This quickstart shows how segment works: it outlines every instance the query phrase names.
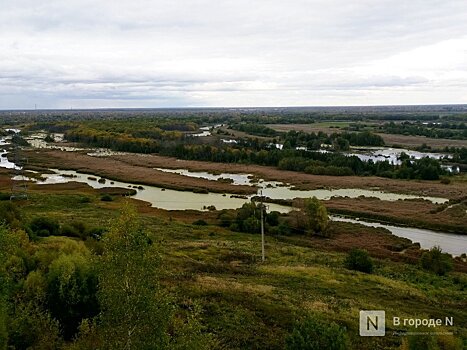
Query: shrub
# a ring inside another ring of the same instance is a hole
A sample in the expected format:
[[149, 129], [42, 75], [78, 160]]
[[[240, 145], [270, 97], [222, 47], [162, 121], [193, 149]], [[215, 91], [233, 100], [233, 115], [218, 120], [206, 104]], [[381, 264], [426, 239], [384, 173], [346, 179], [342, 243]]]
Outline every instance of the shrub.
[[225, 227], [229, 227], [231, 224], [235, 219], [234, 214], [225, 210], [223, 210], [218, 216], [218, 218], [220, 226]]
[[302, 321], [296, 324], [291, 334], [286, 337], [286, 349], [291, 350], [321, 350], [325, 349], [330, 350], [343, 350], [348, 348], [348, 342], [345, 333], [345, 329], [333, 322], [329, 323], [322, 321], [315, 317], [309, 316]]
[[[411, 332], [415, 332], [415, 334], [411, 334], [406, 337], [403, 341], [402, 349], [413, 350], [459, 350], [463, 348], [462, 343], [459, 339], [451, 335], [449, 336], [444, 336], [440, 335], [436, 336], [430, 333], [430, 329], [425, 328], [412, 329]], [[422, 336], [418, 335], [419, 332], [428, 333]]]
[[428, 251], [422, 254], [420, 261], [421, 266], [426, 270], [432, 271], [439, 275], [443, 275], [452, 270], [453, 264], [451, 255], [442, 252], [442, 248], [435, 246]]
[[9, 202], [4, 202], [0, 203], [0, 224], [6, 224], [12, 227], [19, 227], [21, 223], [21, 215], [19, 211], [16, 207], [12, 202], [8, 201]]
[[56, 235], [60, 234], [60, 226], [58, 222], [54, 219], [46, 217], [35, 217], [29, 225], [30, 229], [35, 235], [45, 237], [45, 236]]
[[266, 221], [269, 225], [274, 226], [275, 226], [279, 225], [279, 221], [280, 213], [276, 211], [272, 211], [272, 212], [266, 214]]
[[54, 142], [54, 138], [49, 134], [47, 134], [47, 135], [44, 139], [45, 142], [50, 142], [48, 143], [53, 142]]
[[101, 227], [95, 227], [91, 229], [90, 229], [88, 233], [88, 237], [89, 236], [97, 240], [100, 240], [106, 231], [107, 230]]
[[84, 233], [86, 230], [86, 226], [84, 222], [80, 221], [73, 221], [71, 224], [71, 226], [78, 230], [80, 233]]
[[72, 226], [68, 224], [64, 224], [61, 229], [61, 235], [71, 237], [80, 237], [80, 234], [78, 230]]
[[10, 200], [11, 195], [7, 193], [0, 192], [0, 199], [1, 201]]
[[440, 182], [443, 184], [450, 184], [451, 182], [451, 181], [448, 177], [445, 177], [441, 178]]
[[194, 220], [193, 225], [202, 226], [207, 226], [206, 220], [205, 222], [203, 219], [200, 219], [195, 221]]
[[282, 221], [276, 226], [267, 226], [268, 232], [269, 233], [275, 235], [289, 235], [291, 230], [289, 225], [286, 221]]
[[101, 197], [101, 201], [109, 202], [114, 200], [113, 199], [109, 194], [105, 194]]
[[352, 270], [355, 270], [367, 273], [371, 273], [373, 270], [373, 262], [371, 258], [366, 250], [356, 249], [352, 249], [347, 256], [344, 263], [345, 267]]
[[65, 236], [73, 237], [77, 237], [84, 238], [86, 235], [86, 227], [84, 223], [79, 221], [75, 221], [70, 224], [66, 224], [62, 226], [61, 230], [61, 234]]
[[85, 204], [83, 203], [89, 203], [91, 202], [91, 198], [87, 196], [81, 196], [79, 199], [79, 203]]

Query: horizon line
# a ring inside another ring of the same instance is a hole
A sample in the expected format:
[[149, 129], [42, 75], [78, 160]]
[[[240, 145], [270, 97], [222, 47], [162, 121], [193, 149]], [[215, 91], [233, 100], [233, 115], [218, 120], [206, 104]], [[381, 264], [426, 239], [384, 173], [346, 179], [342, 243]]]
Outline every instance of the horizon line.
[[467, 107], [467, 103], [435, 103], [431, 104], [392, 104], [370, 105], [312, 105], [290, 106], [184, 106], [162, 107], [103, 107], [81, 108], [34, 108], [0, 108], [0, 112], [29, 112], [52, 111], [90, 111], [97, 110], [95, 111], [114, 110], [166, 110], [177, 109], [181, 110], [185, 109], [189, 110], [200, 109], [291, 109], [320, 108], [324, 109], [335, 108], [374, 108], [397, 107], [446, 107], [450, 106], [463, 107], [463, 106]]

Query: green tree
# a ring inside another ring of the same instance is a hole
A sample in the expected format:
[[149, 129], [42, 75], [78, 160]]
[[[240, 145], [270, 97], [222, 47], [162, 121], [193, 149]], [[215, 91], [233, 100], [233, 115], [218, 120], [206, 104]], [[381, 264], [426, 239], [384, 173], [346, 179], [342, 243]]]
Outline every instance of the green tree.
[[62, 341], [59, 330], [59, 322], [52, 318], [50, 314], [34, 302], [28, 302], [22, 301], [14, 305], [14, 310], [9, 323], [9, 344], [15, 349], [29, 349], [52, 350], [59, 349]]
[[97, 292], [97, 275], [92, 263], [90, 257], [77, 253], [71, 254], [63, 254], [51, 263], [47, 277], [48, 282], [47, 295], [47, 304], [52, 316], [58, 320], [62, 328], [65, 339], [71, 339], [75, 334], [79, 325], [83, 319], [90, 318], [98, 314], [99, 310], [96, 294]]
[[312, 233], [321, 235], [325, 235], [326, 229], [328, 225], [329, 220], [328, 215], [326, 208], [316, 197], [304, 199], [304, 210], [307, 216], [307, 221], [308, 231]]
[[5, 349], [9, 338], [9, 324], [11, 324], [11, 320], [8, 315], [9, 311], [9, 303], [12, 292], [23, 277], [25, 273], [25, 263], [23, 259], [23, 249], [28, 243], [25, 232], [18, 230], [13, 230], [9, 228], [4, 224], [0, 224], [0, 349]]
[[423, 268], [427, 270], [432, 271], [439, 275], [443, 275], [452, 270], [453, 266], [452, 258], [448, 253], [443, 253], [441, 247], [436, 246], [432, 248], [431, 247], [430, 251], [423, 253], [420, 260], [420, 263]]
[[0, 225], [5, 224], [13, 228], [19, 228], [21, 225], [21, 215], [19, 211], [16, 207], [11, 201], [6, 201], [8, 202], [0, 202]]
[[99, 300], [101, 308], [101, 329], [103, 333], [105, 347], [111, 349], [155, 349], [165, 348], [169, 344], [168, 327], [172, 314], [172, 308], [167, 297], [162, 290], [158, 282], [161, 262], [159, 254], [155, 246], [143, 230], [138, 221], [135, 210], [126, 204], [119, 218], [115, 220], [109, 231], [103, 238], [104, 250], [100, 260], [99, 285]]
[[337, 151], [347, 151], [350, 149], [350, 145], [348, 140], [341, 137], [337, 137], [334, 141], [333, 144], [333, 148]]
[[3, 350], [7, 348], [8, 337], [7, 326], [7, 299], [9, 287], [8, 274], [7, 276], [6, 267], [7, 251], [9, 243], [7, 229], [3, 224], [0, 228], [0, 292], [0, 350]]

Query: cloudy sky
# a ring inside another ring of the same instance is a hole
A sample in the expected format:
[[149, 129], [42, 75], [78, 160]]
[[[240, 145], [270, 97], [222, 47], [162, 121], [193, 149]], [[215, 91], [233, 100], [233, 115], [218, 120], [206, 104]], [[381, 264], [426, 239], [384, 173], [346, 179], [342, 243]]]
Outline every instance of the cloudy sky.
[[467, 1], [462, 0], [230, 0], [0, 0], [0, 109], [41, 108], [233, 106], [300, 106], [467, 103]]

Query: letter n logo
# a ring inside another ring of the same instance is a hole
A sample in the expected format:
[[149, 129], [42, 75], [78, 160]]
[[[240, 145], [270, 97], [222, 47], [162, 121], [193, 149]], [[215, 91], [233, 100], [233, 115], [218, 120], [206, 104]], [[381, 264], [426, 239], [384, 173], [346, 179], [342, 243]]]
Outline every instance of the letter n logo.
[[385, 336], [385, 311], [379, 310], [360, 310], [360, 326], [359, 328], [360, 332], [360, 336]]

